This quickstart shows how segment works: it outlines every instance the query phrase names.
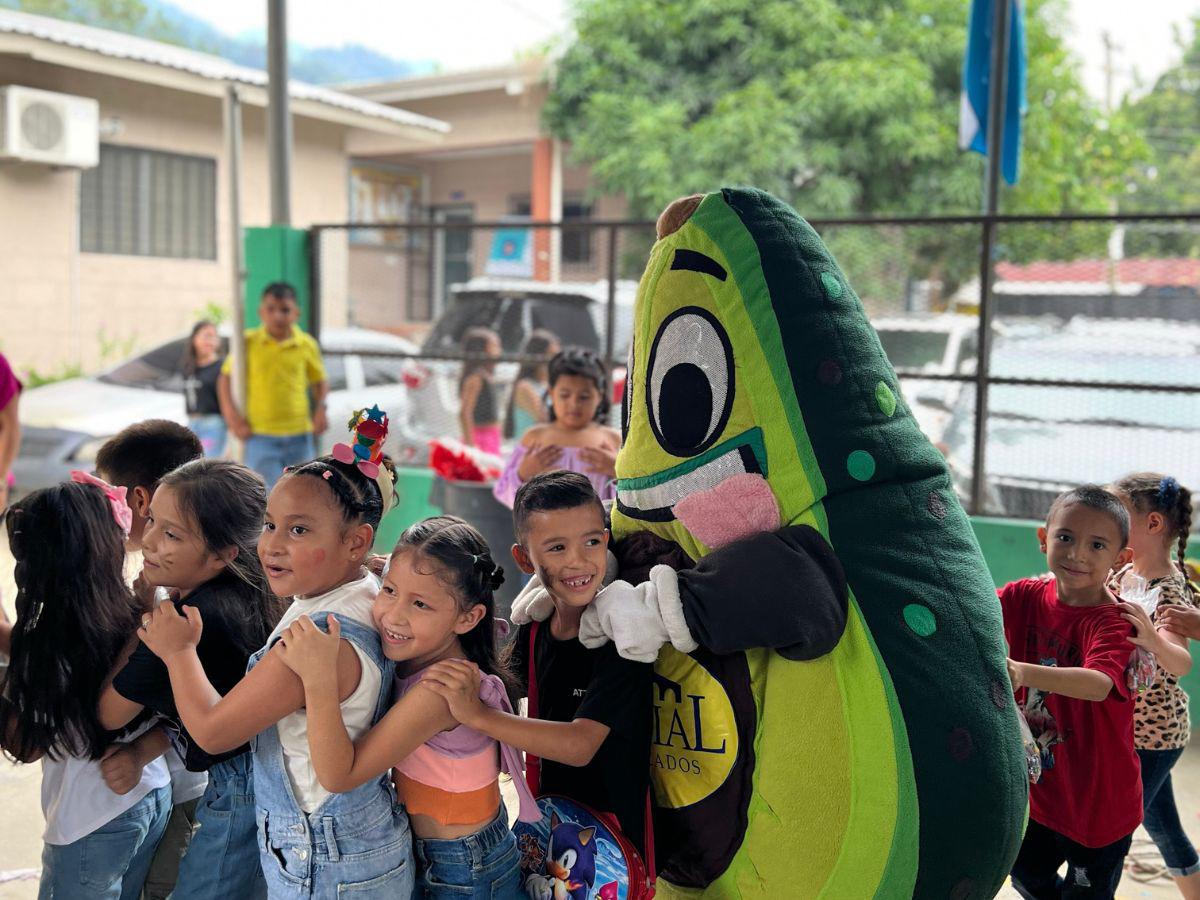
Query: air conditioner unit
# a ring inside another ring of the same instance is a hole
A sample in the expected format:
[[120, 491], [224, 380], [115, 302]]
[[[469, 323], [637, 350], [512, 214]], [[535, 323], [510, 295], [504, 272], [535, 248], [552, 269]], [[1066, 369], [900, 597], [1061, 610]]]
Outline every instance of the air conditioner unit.
[[0, 86], [0, 158], [70, 167], [89, 168], [97, 166], [99, 159], [99, 105], [94, 99], [51, 92], [14, 85]]

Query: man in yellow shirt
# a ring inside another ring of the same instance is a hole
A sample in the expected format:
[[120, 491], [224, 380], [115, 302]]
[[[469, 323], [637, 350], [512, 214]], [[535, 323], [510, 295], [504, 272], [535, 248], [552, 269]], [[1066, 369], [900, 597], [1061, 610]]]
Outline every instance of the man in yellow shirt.
[[261, 327], [246, 330], [247, 400], [245, 414], [238, 410], [233, 400], [230, 384], [231, 359], [227, 358], [218, 381], [219, 402], [230, 431], [245, 442], [245, 463], [263, 476], [269, 490], [285, 467], [306, 461], [316, 456], [315, 437], [327, 429], [325, 399], [329, 389], [317, 341], [297, 327], [299, 308], [294, 288], [285, 282], [274, 282], [264, 289], [259, 308]]

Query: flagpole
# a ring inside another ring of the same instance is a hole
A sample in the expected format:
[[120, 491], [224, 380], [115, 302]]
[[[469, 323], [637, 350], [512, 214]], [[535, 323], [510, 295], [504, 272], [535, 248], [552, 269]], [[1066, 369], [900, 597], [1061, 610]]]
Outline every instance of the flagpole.
[[1010, 7], [1011, 0], [993, 0], [993, 29], [991, 47], [987, 133], [987, 150], [985, 174], [983, 211], [985, 215], [993, 215], [997, 213], [999, 182], [1001, 170], [1009, 53]]
[[[987, 423], [989, 410], [989, 382], [992, 327], [994, 312], [993, 281], [994, 277], [993, 258], [996, 224], [988, 218], [982, 224], [977, 364], [975, 376], [976, 404], [973, 434], [972, 485], [971, 510], [976, 516], [984, 513], [987, 497], [986, 480]], [[985, 217], [997, 214], [999, 182], [1001, 170], [1009, 46], [1009, 7], [1011, 0], [993, 0], [993, 14], [987, 131], [987, 149], [983, 204]]]

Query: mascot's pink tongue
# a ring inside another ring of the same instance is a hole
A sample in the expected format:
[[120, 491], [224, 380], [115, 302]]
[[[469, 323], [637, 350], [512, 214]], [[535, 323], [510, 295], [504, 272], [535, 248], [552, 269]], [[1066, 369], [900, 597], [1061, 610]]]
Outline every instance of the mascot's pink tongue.
[[730, 477], [711, 489], [692, 494], [678, 501], [673, 509], [676, 518], [695, 538], [712, 550], [756, 533], [775, 531], [781, 527], [779, 507], [772, 491], [763, 477], [757, 474], [744, 473]]

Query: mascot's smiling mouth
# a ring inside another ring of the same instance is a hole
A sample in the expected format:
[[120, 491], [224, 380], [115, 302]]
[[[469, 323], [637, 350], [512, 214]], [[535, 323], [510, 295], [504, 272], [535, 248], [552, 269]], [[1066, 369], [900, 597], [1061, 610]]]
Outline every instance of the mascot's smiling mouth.
[[674, 505], [688, 496], [712, 490], [734, 476], [751, 474], [767, 477], [767, 460], [761, 427], [754, 427], [711, 448], [700, 455], [657, 473], [618, 480], [617, 509], [630, 518], [645, 521], [666, 522], [675, 519]]

